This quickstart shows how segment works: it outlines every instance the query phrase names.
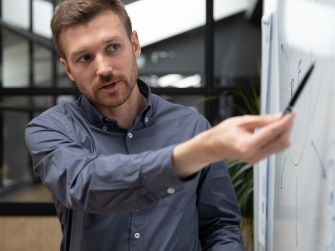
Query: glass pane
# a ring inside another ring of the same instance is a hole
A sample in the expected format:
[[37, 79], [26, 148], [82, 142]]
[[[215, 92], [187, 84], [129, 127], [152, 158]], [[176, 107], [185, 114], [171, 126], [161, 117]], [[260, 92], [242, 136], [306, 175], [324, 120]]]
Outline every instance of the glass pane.
[[237, 115], [236, 110], [236, 101], [234, 96], [232, 95], [228, 95], [224, 93], [222, 94], [223, 93], [219, 94], [215, 104], [216, 110], [215, 108], [216, 114], [215, 112], [213, 126], [217, 125], [218, 124], [222, 121], [233, 116]]
[[45, 110], [52, 107], [53, 105], [53, 97], [51, 96], [33, 96], [33, 106], [37, 108], [41, 108]]
[[43, 47], [36, 44], [34, 44], [33, 54], [34, 60], [34, 66], [33, 70], [34, 78], [34, 86], [41, 87], [51, 87], [52, 85], [52, 59], [53, 55], [51, 51]]
[[179, 104], [185, 106], [194, 110], [198, 112], [203, 115], [205, 115], [205, 103], [204, 96], [202, 95], [160, 95], [162, 98], [170, 102], [175, 104]]
[[28, 153], [26, 148], [24, 135], [25, 127], [29, 120], [29, 114], [25, 112], [9, 111], [3, 111], [3, 126], [2, 135], [3, 141], [2, 143], [4, 148], [3, 151], [3, 161], [2, 166], [3, 170], [2, 175], [2, 182], [4, 187], [5, 187], [26, 181], [31, 179], [31, 171], [29, 167], [29, 158]]
[[[139, 77], [153, 87], [163, 87], [186, 88], [193, 87], [197, 88], [205, 86], [204, 67], [204, 36], [205, 14], [205, 0], [180, 0], [176, 1], [166, 0], [157, 1], [151, 0], [144, 1], [143, 0], [127, 4], [126, 8], [132, 21], [133, 29], [137, 31], [142, 49], [141, 55], [137, 60], [139, 71]], [[174, 1], [179, 6], [175, 9]], [[150, 13], [150, 15], [143, 15], [140, 13]]]
[[58, 56], [57, 59], [57, 87], [74, 87], [76, 86], [75, 82], [72, 81], [68, 76], [64, 67], [61, 62], [60, 63]]
[[51, 2], [43, 0], [33, 0], [32, 4], [33, 8], [33, 31], [34, 33], [47, 38], [52, 39], [52, 33], [50, 27], [50, 22], [52, 18], [53, 12], [53, 5]]
[[53, 198], [51, 193], [45, 188], [41, 181], [37, 182], [30, 182], [23, 185], [18, 188], [14, 189], [9, 189], [5, 191], [0, 192], [0, 203], [3, 202], [25, 202], [30, 203], [35, 202], [48, 202], [52, 203], [53, 202]]
[[58, 96], [57, 96], [56, 100], [56, 104], [59, 104], [63, 101], [75, 101], [76, 97], [72, 95], [60, 95]]
[[214, 53], [215, 57], [214, 62], [215, 86], [229, 86], [246, 85], [250, 86], [249, 79], [253, 79], [253, 84], [258, 88], [260, 85], [260, 79], [257, 59], [261, 56], [261, 30], [260, 28], [249, 23], [245, 18], [244, 13], [240, 13], [220, 20], [215, 23], [215, 42]]
[[3, 106], [8, 107], [6, 106], [13, 107], [27, 107], [29, 104], [29, 97], [25, 96], [16, 96], [14, 97], [3, 97], [2, 102]]
[[[2, 146], [2, 151], [3, 161], [0, 166], [0, 175], [1, 179], [0, 184], [0, 202], [52, 202], [52, 195], [42, 184], [37, 173], [33, 172], [32, 167], [31, 158], [25, 144], [25, 125], [35, 116], [37, 116], [46, 109], [53, 105], [53, 96], [36, 96], [32, 97], [22, 96], [17, 96], [13, 97], [3, 97], [3, 107], [13, 108], [4, 110], [0, 113], [2, 124], [2, 130], [0, 139]], [[29, 106], [35, 108], [35, 112], [28, 110]]]
[[29, 21], [30, 16], [29, 11], [29, 0], [3, 0], [1, 1], [2, 7], [1, 15], [4, 20], [5, 21], [11, 24], [16, 26], [27, 30], [30, 26]]
[[2, 50], [3, 48], [2, 64], [3, 62], [3, 87], [28, 87], [29, 83], [29, 42], [26, 40], [20, 37], [5, 29], [2, 29], [3, 45]]

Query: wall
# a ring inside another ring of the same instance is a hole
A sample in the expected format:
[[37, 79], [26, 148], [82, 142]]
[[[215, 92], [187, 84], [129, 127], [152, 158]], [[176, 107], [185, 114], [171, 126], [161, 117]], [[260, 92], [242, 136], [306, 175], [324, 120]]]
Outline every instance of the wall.
[[60, 225], [57, 217], [53, 216], [49, 217], [0, 217], [0, 251], [33, 251], [42, 250], [55, 251], [60, 249], [60, 244], [62, 236]]

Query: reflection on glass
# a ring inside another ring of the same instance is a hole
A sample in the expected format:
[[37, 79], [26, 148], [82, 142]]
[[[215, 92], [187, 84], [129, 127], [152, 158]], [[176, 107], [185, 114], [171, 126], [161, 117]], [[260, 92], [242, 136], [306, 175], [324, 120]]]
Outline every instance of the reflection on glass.
[[179, 104], [192, 109], [198, 112], [203, 115], [205, 114], [205, 103], [204, 96], [202, 95], [160, 95], [160, 97], [170, 102], [175, 104]]
[[34, 86], [43, 87], [51, 87], [52, 85], [52, 52], [49, 50], [43, 47], [34, 44], [34, 51], [33, 55], [34, 59], [34, 65], [33, 69], [34, 79]]
[[160, 76], [160, 77], [156, 75], [142, 75], [138, 77], [149, 85], [149, 86], [154, 87], [169, 87], [182, 88], [197, 87], [201, 87], [201, 76], [198, 74], [193, 75], [171, 74], [166, 74], [168, 75]]
[[17, 109], [18, 110], [6, 109], [2, 111], [2, 131], [0, 140], [3, 147], [2, 150], [3, 161], [0, 166], [0, 202], [52, 202], [52, 195], [42, 184], [39, 180], [39, 175], [31, 170], [31, 159], [26, 147], [24, 134], [26, 125], [30, 120], [32, 115], [30, 111], [25, 109], [28, 107], [33, 107], [37, 109], [37, 112], [33, 112], [34, 117], [38, 115], [44, 110], [52, 106], [53, 104], [53, 96], [35, 96], [31, 97], [23, 96], [13, 96], [11, 97], [3, 97], [2, 105], [4, 107]]
[[56, 100], [56, 104], [59, 104], [63, 101], [75, 101], [75, 99], [76, 97], [72, 95], [61, 95], [57, 96]]
[[1, 18], [2, 16], [3, 20], [11, 24], [26, 30], [29, 29], [30, 24], [29, 23], [29, 0], [1, 0], [2, 9], [1, 14]]
[[3, 87], [28, 87], [29, 81], [29, 42], [5, 29], [2, 29], [3, 45], [2, 50], [3, 56], [2, 60], [3, 66]]
[[52, 107], [53, 105], [53, 97], [51, 96], [33, 96], [33, 106], [37, 108], [41, 108], [46, 110], [47, 109]]
[[[133, 27], [138, 33], [140, 43], [142, 47], [141, 55], [137, 60], [139, 72], [139, 78], [143, 79], [148, 85], [158, 88], [197, 88], [205, 86], [205, 71], [204, 67], [205, 55], [204, 51], [205, 47], [204, 30], [203, 25], [205, 25], [205, 0], [175, 0], [167, 0], [157, 1], [149, 0], [147, 1], [137, 1], [126, 6], [133, 23]], [[151, 14], [144, 17], [140, 13], [142, 7], [146, 13], [149, 9]], [[179, 6], [175, 8], [174, 2]], [[155, 20], [154, 24], [151, 20]], [[146, 28], [150, 26], [150, 30]]]
[[23, 112], [9, 111], [3, 111], [3, 130], [2, 134], [3, 138], [3, 142], [2, 143], [4, 147], [3, 154], [4, 152], [2, 167], [2, 182], [4, 187], [26, 181], [31, 180], [31, 171], [29, 167], [29, 159], [28, 152], [26, 148], [24, 135], [25, 127], [29, 120], [29, 115]]
[[8, 97], [3, 97], [2, 101], [2, 105], [6, 107], [8, 106], [11, 107], [27, 107], [25, 106], [29, 105], [29, 97], [25, 96], [16, 96], [10, 97], [6, 96]]
[[261, 31], [260, 27], [252, 25], [245, 19], [245, 15], [242, 13], [230, 17], [216, 22], [215, 25], [214, 36], [214, 66], [215, 86], [228, 87], [242, 85], [249, 85], [249, 79], [251, 78], [254, 82], [254, 86], [259, 86], [260, 79], [257, 59], [261, 56]]
[[47, 190], [41, 182], [38, 182], [34, 183], [27, 183], [26, 185], [16, 189], [1, 193], [0, 191], [0, 203], [3, 202], [29, 202], [27, 203], [36, 202], [53, 202], [53, 198], [51, 193]]
[[220, 96], [219, 94], [219, 101], [218, 105], [219, 105], [218, 109], [219, 121], [222, 121], [233, 116], [234, 110], [234, 98], [232, 97], [234, 96], [221, 94]]

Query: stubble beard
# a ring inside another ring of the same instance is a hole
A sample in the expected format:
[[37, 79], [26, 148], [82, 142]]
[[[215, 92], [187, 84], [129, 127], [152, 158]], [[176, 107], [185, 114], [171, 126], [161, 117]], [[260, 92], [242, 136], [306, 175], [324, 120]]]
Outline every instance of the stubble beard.
[[[92, 104], [96, 106], [100, 106], [106, 108], [115, 108], [120, 106], [124, 104], [129, 98], [134, 88], [137, 83], [138, 72], [138, 68], [135, 56], [134, 57], [131, 74], [129, 79], [127, 79], [126, 75], [122, 74], [111, 74], [100, 78], [99, 82], [94, 84], [92, 88], [92, 92], [90, 93], [86, 91], [81, 89], [78, 84], [78, 87], [81, 92]], [[119, 81], [119, 88], [115, 92], [109, 93], [102, 93], [99, 89], [104, 85], [115, 81]]]

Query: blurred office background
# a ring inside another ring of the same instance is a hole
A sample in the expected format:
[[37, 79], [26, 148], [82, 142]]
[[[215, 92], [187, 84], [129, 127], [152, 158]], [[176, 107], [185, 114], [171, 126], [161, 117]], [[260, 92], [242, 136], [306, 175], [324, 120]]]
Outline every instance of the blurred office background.
[[[243, 100], [237, 96], [233, 95], [234, 91], [243, 88], [248, 91], [252, 81], [258, 96], [260, 92], [260, 78], [258, 65], [261, 54], [261, 19], [263, 11], [263, 0], [123, 0], [133, 24], [133, 29], [137, 30], [142, 48], [142, 54], [138, 59], [139, 77], [152, 87], [152, 92], [171, 102], [180, 104], [191, 108], [203, 114], [213, 126], [227, 118], [240, 114], [235, 105], [243, 105]], [[61, 232], [50, 192], [46, 190], [41, 182], [38, 174], [33, 171], [31, 159], [25, 145], [24, 135], [25, 125], [32, 119], [63, 100], [76, 100], [80, 95], [75, 83], [69, 80], [63, 67], [59, 61], [60, 57], [53, 44], [49, 25], [54, 11], [62, 0], [0, 0], [0, 23], [1, 27], [0, 40], [0, 250], [59, 250]], [[21, 237], [17, 232], [22, 231]]]

